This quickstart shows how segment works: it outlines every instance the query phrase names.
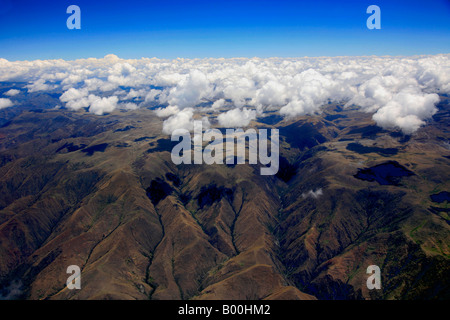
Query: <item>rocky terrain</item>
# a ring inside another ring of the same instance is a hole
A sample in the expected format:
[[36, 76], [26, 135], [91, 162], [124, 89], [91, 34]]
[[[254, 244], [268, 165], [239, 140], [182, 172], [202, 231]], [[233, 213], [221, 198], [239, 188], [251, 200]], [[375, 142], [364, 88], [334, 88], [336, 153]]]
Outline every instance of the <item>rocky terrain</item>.
[[[450, 298], [450, 227], [448, 192], [450, 188], [450, 102], [448, 96], [440, 96], [439, 110], [427, 124], [412, 135], [382, 129], [373, 122], [370, 113], [329, 103], [319, 115], [284, 119], [271, 112], [249, 125], [255, 128], [278, 128], [280, 132], [280, 170], [276, 176], [260, 176], [259, 165], [174, 165], [169, 155], [173, 145], [169, 136], [162, 134], [162, 121], [149, 109], [140, 109], [124, 113], [118, 110], [103, 116], [46, 107], [54, 96], [34, 96], [26, 109], [0, 109], [0, 293], [3, 298], [38, 299], [446, 299]], [[70, 264], [81, 267], [82, 290], [66, 289], [67, 268]], [[368, 290], [366, 268], [374, 264], [381, 268], [382, 290]]]

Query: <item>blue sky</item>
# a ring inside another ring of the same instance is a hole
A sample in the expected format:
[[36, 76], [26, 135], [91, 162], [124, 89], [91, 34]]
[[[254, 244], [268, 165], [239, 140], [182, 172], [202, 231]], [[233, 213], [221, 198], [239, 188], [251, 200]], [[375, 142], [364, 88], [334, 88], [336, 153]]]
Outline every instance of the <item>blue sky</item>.
[[[305, 1], [228, 0], [194, 1], [163, 0], [157, 1], [140, 1], [134, 0], [109, 2], [105, 1], [6, 1], [0, 0], [0, 57], [11, 60], [54, 59], [71, 59], [103, 56], [112, 53], [124, 58], [156, 57], [160, 58], [249, 57], [285, 57], [359, 55], [404, 55], [450, 53], [450, 0], [407, 1], [401, 0], [381, 1], [377, 0]], [[69, 30], [66, 26], [67, 15], [66, 10], [71, 3], [81, 7], [81, 30]], [[367, 15], [366, 10], [371, 3], [381, 7], [381, 30], [369, 30], [366, 26]]]

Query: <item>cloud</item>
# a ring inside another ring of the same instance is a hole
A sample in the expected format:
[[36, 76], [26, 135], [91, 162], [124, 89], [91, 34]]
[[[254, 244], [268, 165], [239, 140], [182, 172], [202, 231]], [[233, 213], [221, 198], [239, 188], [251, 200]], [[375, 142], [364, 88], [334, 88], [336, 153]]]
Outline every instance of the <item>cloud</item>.
[[85, 89], [80, 89], [80, 90], [73, 88], [71, 88], [65, 92], [61, 95], [59, 99], [63, 102], [68, 102], [74, 100], [78, 100], [88, 96], [89, 91]]
[[165, 108], [157, 108], [155, 111], [156, 115], [159, 117], [168, 117], [176, 114], [180, 111], [178, 107], [176, 106], [169, 106]]
[[73, 110], [78, 110], [82, 108], [86, 108], [89, 107], [90, 103], [88, 98], [89, 91], [86, 89], [80, 89], [70, 88], [70, 89], [63, 93], [60, 97], [60, 101], [65, 102], [66, 102], [66, 107]]
[[152, 89], [146, 94], [145, 95], [145, 100], [146, 102], [150, 101], [155, 101], [157, 97], [158, 96], [163, 92], [160, 90]]
[[[168, 119], [163, 122], [163, 133], [169, 135], [176, 129], [186, 129], [193, 132], [194, 124], [194, 117], [193, 119], [194, 112], [194, 108], [186, 108], [169, 117]], [[202, 120], [202, 130], [206, 130], [210, 128], [210, 123], [207, 117], [202, 117], [201, 122]]]
[[126, 103], [124, 103], [120, 105], [120, 107], [126, 110], [135, 110], [139, 108], [137, 104], [130, 102]]
[[211, 107], [214, 111], [215, 110], [222, 108], [225, 104], [225, 100], [223, 99], [218, 99], [220, 100], [216, 100], [212, 105]]
[[89, 95], [89, 102], [90, 106], [88, 111], [97, 115], [101, 115], [105, 113], [109, 113], [116, 109], [117, 107], [118, 99], [116, 96], [104, 97], [100, 97], [93, 95]]
[[26, 86], [28, 88], [28, 92], [47, 91], [54, 88], [55, 87], [45, 83], [47, 81], [44, 79], [39, 79], [31, 83]]
[[419, 92], [415, 89], [407, 88], [394, 95], [393, 98], [375, 112], [373, 118], [378, 124], [384, 128], [401, 128], [404, 133], [408, 134], [412, 133], [425, 123], [424, 119], [430, 118], [437, 110], [435, 104], [439, 102], [439, 98], [437, 94], [426, 94]]
[[[70, 88], [59, 97], [62, 102], [66, 102], [66, 107], [70, 109], [77, 110], [84, 108], [88, 108], [89, 112], [93, 113], [97, 115], [102, 115], [106, 113], [109, 113], [118, 108], [118, 102], [119, 100], [117, 96], [101, 97], [93, 94], [89, 94], [89, 91], [86, 89], [80, 89]], [[137, 108], [137, 105], [133, 103], [123, 103], [123, 108], [132, 110]]]
[[0, 300], [12, 300], [19, 299], [20, 297], [23, 293], [23, 284], [21, 280], [16, 279], [12, 281], [11, 281], [8, 286], [6, 286], [0, 290]]
[[166, 100], [170, 105], [174, 105], [180, 108], [180, 109], [193, 107], [198, 104], [204, 99], [211, 98], [212, 88], [209, 81], [204, 73], [198, 70], [194, 69], [189, 74], [186, 78], [182, 80], [173, 88], [169, 92], [167, 96]]
[[141, 107], [158, 107], [155, 111], [158, 116], [165, 118], [167, 128], [172, 127], [172, 123], [180, 122], [192, 112], [191, 118], [198, 112], [208, 111], [217, 117], [220, 125], [234, 127], [244, 126], [268, 110], [276, 110], [285, 117], [295, 117], [303, 115], [320, 113], [323, 106], [330, 101], [342, 102], [347, 106], [357, 106], [363, 111], [373, 114], [374, 121], [384, 128], [397, 128], [409, 133], [416, 131], [436, 112], [436, 93], [450, 93], [450, 54], [406, 57], [344, 57], [290, 58], [176, 59], [172, 60], [152, 58], [132, 59], [122, 59], [114, 55], [109, 55], [99, 59], [93, 58], [68, 61], [60, 60], [10, 61], [0, 58], [0, 81], [17, 81], [28, 82], [26, 89], [30, 92], [58, 90], [63, 92], [60, 98], [66, 108], [77, 110], [85, 108], [90, 112], [100, 115], [119, 108], [132, 110]]
[[287, 88], [284, 84], [274, 80], [270, 80], [261, 87], [261, 89], [257, 90], [255, 99], [257, 104], [263, 106], [267, 106], [271, 105], [280, 106], [284, 104], [288, 101], [288, 92]]
[[302, 100], [293, 100], [279, 110], [280, 114], [286, 116], [291, 117], [295, 117], [300, 115], [311, 114], [312, 114], [318, 111], [318, 107], [317, 109], [314, 104], [309, 104]]
[[20, 90], [15, 89], [12, 89], [8, 90], [8, 91], [4, 93], [4, 95], [9, 96], [14, 96], [20, 93]]
[[13, 106], [13, 104], [11, 100], [6, 98], [0, 98], [0, 109], [7, 108]]
[[251, 120], [256, 119], [256, 112], [257, 111], [245, 108], [241, 109], [237, 108], [228, 111], [219, 115], [217, 118], [220, 126], [225, 127], [243, 127], [248, 126]]
[[192, 118], [194, 113], [192, 109], [185, 109], [181, 111], [170, 117], [166, 120], [164, 121], [163, 126], [163, 133], [166, 134], [170, 135], [175, 129], [186, 129], [190, 131], [194, 130], [193, 129], [193, 120]]
[[318, 189], [314, 191], [312, 190], [310, 190], [306, 193], [302, 193], [302, 198], [306, 198], [311, 197], [315, 199], [319, 198], [323, 193], [321, 188]]

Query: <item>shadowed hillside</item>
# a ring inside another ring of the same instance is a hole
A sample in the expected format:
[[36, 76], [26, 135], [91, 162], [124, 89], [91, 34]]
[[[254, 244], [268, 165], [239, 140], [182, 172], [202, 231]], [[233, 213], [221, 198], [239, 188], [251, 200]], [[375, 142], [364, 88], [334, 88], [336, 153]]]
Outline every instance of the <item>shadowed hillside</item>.
[[[112, 114], [100, 117], [61, 110], [44, 109], [39, 113], [28, 111], [9, 115], [0, 132], [0, 292], [2, 297], [33, 299], [438, 299], [449, 298], [450, 221], [448, 211], [450, 152], [446, 144], [450, 138], [446, 119], [450, 105], [442, 103], [432, 122], [406, 139], [403, 134], [379, 129], [374, 125], [370, 114], [329, 106], [322, 115], [303, 117], [281, 122], [279, 117], [267, 115], [262, 120], [265, 128], [280, 128], [280, 170], [276, 176], [261, 176], [258, 165], [174, 165], [169, 157], [173, 144], [168, 136], [161, 134], [163, 122], [148, 110], [138, 110], [122, 115]], [[371, 264], [379, 265], [382, 275], [382, 289], [370, 291], [366, 286], [366, 268]], [[78, 265], [82, 272], [82, 290], [69, 290], [65, 287], [68, 265]], [[249, 126], [263, 127], [255, 121]]]

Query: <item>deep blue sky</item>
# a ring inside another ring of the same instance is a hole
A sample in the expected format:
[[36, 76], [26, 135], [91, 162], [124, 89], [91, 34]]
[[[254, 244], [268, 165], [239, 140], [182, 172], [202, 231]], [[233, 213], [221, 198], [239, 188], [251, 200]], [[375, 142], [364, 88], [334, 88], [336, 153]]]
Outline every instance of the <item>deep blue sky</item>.
[[[157, 57], [161, 58], [246, 57], [289, 57], [355, 55], [404, 55], [450, 53], [450, 0], [372, 0], [298, 1], [278, 0], [274, 1], [258, 0], [218, 0], [202, 1], [198, 0], [122, 1], [38, 1], [0, 1], [0, 58], [12, 60], [51, 59], [58, 58], [69, 59], [99, 57], [112, 53], [124, 58]], [[74, 3], [81, 8], [81, 30], [68, 30], [66, 26], [66, 8]], [[369, 30], [366, 26], [367, 15], [366, 10], [371, 3], [381, 7], [381, 30]]]

